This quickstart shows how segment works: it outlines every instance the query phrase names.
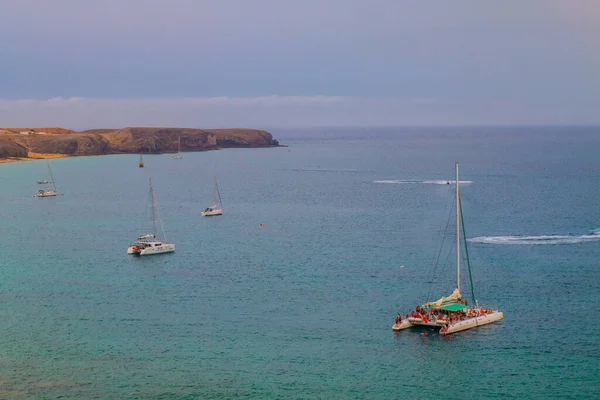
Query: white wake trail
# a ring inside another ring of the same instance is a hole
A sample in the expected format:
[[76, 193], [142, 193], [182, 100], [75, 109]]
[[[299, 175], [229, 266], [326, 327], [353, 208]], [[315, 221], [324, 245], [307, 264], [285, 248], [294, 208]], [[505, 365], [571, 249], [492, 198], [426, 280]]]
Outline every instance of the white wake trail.
[[[383, 184], [425, 184], [446, 185], [455, 184], [455, 181], [451, 180], [375, 180], [374, 183]], [[459, 181], [459, 185], [468, 184], [472, 184], [474, 181]]]
[[466, 239], [470, 242], [486, 244], [511, 245], [546, 245], [569, 244], [575, 244], [596, 241], [600, 241], [600, 230], [587, 235], [552, 235], [530, 236], [485, 236]]

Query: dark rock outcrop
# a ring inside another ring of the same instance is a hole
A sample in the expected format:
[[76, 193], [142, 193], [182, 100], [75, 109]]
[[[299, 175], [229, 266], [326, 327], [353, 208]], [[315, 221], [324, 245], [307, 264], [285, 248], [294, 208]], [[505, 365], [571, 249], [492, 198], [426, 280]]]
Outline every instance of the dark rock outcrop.
[[11, 140], [8, 137], [0, 136], [0, 158], [14, 158], [12, 157], [21, 158], [26, 158], [28, 155], [28, 151], [26, 147]]

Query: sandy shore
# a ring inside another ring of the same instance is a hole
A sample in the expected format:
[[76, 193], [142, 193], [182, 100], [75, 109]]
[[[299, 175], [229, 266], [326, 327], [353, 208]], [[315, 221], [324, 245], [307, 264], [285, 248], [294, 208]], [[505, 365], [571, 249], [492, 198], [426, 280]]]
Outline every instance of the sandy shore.
[[60, 154], [46, 154], [40, 153], [28, 152], [28, 158], [15, 157], [5, 158], [0, 158], [0, 164], [7, 163], [23, 161], [29, 161], [34, 160], [45, 159], [62, 158], [69, 157], [68, 155]]

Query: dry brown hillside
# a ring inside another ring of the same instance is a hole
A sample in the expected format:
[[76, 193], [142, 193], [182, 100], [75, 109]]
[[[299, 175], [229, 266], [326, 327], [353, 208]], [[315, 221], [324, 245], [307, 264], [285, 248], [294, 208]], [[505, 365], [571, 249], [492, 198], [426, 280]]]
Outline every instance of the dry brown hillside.
[[[270, 147], [280, 145], [268, 131], [249, 129], [203, 129], [181, 128], [129, 127], [121, 129], [95, 129], [79, 132], [62, 128], [0, 128], [0, 158], [15, 157], [24, 157], [22, 151], [43, 154], [57, 154], [69, 156], [112, 154], [119, 153], [153, 153], [176, 152], [179, 139], [181, 143], [181, 151], [197, 151], [233, 147]], [[9, 154], [21, 154], [16, 156]]]

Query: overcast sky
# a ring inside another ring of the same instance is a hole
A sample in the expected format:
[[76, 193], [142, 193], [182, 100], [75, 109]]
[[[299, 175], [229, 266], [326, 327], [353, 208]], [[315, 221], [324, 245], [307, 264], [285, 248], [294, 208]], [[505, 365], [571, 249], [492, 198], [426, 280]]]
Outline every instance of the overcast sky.
[[76, 129], [146, 125], [209, 127], [240, 126], [258, 127], [348, 125], [600, 124], [600, 0], [475, 0], [471, 1], [331, 0], [84, 0], [0, 0], [0, 126], [63, 126]]

